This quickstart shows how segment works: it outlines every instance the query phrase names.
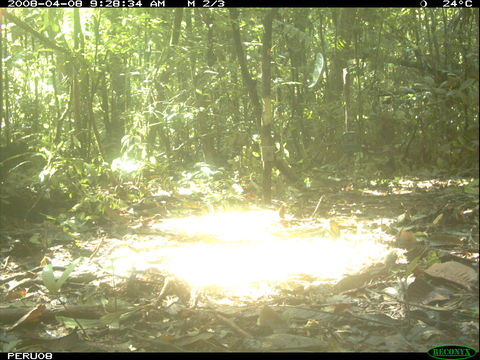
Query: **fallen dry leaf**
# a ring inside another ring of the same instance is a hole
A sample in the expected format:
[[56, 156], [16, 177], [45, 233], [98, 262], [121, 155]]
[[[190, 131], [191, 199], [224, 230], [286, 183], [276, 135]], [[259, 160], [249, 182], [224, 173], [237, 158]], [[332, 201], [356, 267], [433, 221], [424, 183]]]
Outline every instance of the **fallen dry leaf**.
[[453, 261], [447, 261], [449, 262], [433, 264], [424, 272], [430, 276], [443, 279], [448, 280], [457, 284], [464, 287], [470, 288], [475, 285], [478, 281], [478, 273], [472, 268], [466, 265]]
[[262, 327], [266, 327], [270, 328], [276, 332], [286, 332], [289, 326], [287, 322], [278, 314], [274, 310], [269, 307], [265, 305], [260, 310], [259, 316], [257, 321], [257, 325]]
[[46, 306], [43, 304], [39, 304], [33, 309], [19, 319], [16, 323], [6, 329], [9, 331], [12, 330], [25, 323], [33, 323], [38, 321], [41, 317], [46, 309]]
[[410, 248], [416, 245], [417, 241], [415, 235], [410, 231], [405, 230], [401, 230], [397, 235], [396, 241], [398, 246], [404, 248]]

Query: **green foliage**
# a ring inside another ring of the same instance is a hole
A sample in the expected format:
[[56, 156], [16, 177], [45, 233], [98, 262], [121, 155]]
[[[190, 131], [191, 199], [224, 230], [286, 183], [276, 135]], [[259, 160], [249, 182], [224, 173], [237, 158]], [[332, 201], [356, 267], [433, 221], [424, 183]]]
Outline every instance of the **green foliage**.
[[[21, 9], [6, 15], [6, 33], [9, 56], [4, 60], [6, 85], [2, 90], [5, 108], [0, 141], [5, 145], [19, 138], [28, 138], [28, 149], [0, 159], [6, 189], [18, 194], [24, 187], [42, 199], [53, 194], [62, 194], [75, 206], [71, 214], [83, 219], [99, 217], [107, 211], [122, 206], [111, 191], [107, 195], [104, 189], [131, 182], [136, 187], [155, 182], [172, 189], [196, 186], [207, 203], [220, 203], [212, 194], [219, 188], [221, 198], [238, 197], [232, 187], [237, 180], [261, 172], [259, 117], [255, 112], [255, 94], [262, 98], [262, 46], [264, 9], [245, 9], [239, 12], [240, 37], [246, 62], [241, 69], [236, 50], [231, 46], [232, 26], [228, 11], [220, 9], [206, 14], [185, 10], [176, 29], [175, 10], [159, 12], [152, 8], [135, 11], [111, 11], [104, 9], [70, 12], [59, 9]], [[399, 176], [413, 171], [474, 172], [478, 167], [478, 34], [472, 9], [329, 9], [291, 9], [279, 10], [274, 22], [271, 54], [273, 131], [274, 143], [279, 144], [277, 156], [286, 159], [298, 172], [327, 164], [341, 171], [344, 153], [339, 145], [344, 131], [355, 131], [364, 149], [355, 169], [356, 174], [377, 178]], [[202, 172], [200, 162], [208, 163], [211, 173]], [[343, 69], [348, 69], [348, 82], [344, 84]], [[245, 69], [253, 82], [244, 78]], [[388, 169], [391, 158], [396, 168]]]
[[407, 266], [406, 270], [405, 271], [405, 277], [407, 277], [412, 274], [415, 269], [419, 263], [423, 256], [423, 254], [421, 254], [413, 259]]
[[78, 258], [72, 262], [65, 270], [57, 280], [54, 274], [53, 266], [50, 264], [44, 267], [42, 273], [42, 278], [44, 286], [53, 294], [57, 294], [68, 278], [77, 265], [81, 258]]
[[243, 190], [237, 185], [239, 181], [235, 176], [230, 174], [223, 168], [214, 169], [209, 165], [205, 163], [198, 163], [194, 165], [194, 170], [190, 172], [184, 172], [179, 180], [176, 190], [179, 194], [186, 195], [201, 201], [206, 205], [206, 209], [211, 210], [224, 208], [228, 208], [243, 201], [242, 194]]
[[436, 251], [429, 251], [425, 258], [427, 268], [436, 263], [440, 263], [441, 261]]
[[82, 222], [87, 221], [94, 219], [103, 218], [109, 210], [119, 209], [119, 202], [118, 198], [114, 195], [106, 191], [91, 191], [70, 209], [69, 213], [74, 214], [76, 219]]
[[470, 182], [469, 182], [467, 186], [465, 186], [464, 190], [467, 194], [476, 195], [477, 197], [477, 201], [478, 203], [479, 187], [479, 181], [480, 180], [476, 179]]

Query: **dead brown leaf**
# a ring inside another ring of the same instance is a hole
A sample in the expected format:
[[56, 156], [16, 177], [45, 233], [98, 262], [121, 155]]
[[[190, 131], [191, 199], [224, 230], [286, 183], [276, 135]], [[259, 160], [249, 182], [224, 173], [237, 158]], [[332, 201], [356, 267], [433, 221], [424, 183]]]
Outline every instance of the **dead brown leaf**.
[[471, 288], [478, 283], [478, 273], [472, 268], [466, 265], [453, 261], [449, 261], [447, 262], [434, 264], [427, 269], [425, 273], [433, 277], [444, 279], [450, 281], [459, 285], [463, 287]]
[[10, 331], [16, 328], [25, 323], [31, 323], [38, 322], [41, 317], [46, 309], [46, 306], [43, 304], [39, 304], [33, 309], [19, 319], [16, 323], [6, 329]]

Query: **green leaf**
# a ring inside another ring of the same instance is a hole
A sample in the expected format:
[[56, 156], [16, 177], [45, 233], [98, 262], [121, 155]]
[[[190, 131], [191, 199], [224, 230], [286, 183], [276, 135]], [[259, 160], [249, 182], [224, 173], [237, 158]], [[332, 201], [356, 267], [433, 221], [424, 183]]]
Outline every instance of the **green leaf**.
[[317, 83], [324, 68], [324, 63], [325, 63], [323, 54], [319, 52], [316, 56], [315, 65], [312, 75], [312, 81], [308, 88], [313, 88], [316, 84]]
[[53, 271], [53, 268], [51, 264], [49, 264], [43, 268], [42, 275], [42, 279], [45, 286], [51, 293], [56, 293], [58, 290]]
[[465, 186], [464, 191], [465, 192], [468, 194], [479, 195], [479, 183], [478, 179], [477, 179], [467, 184], [469, 185]]
[[68, 328], [70, 328], [74, 329], [79, 327], [79, 325], [84, 329], [92, 329], [99, 328], [103, 327], [107, 325], [102, 319], [78, 319], [80, 318], [75, 319], [67, 317], [61, 316], [56, 316], [57, 321], [58, 321]]
[[57, 283], [60, 289], [68, 278], [71, 273], [77, 265], [81, 258], [78, 258], [72, 262], [66, 269], [62, 274], [59, 279]]
[[422, 257], [423, 253], [415, 258], [407, 265], [405, 277], [406, 276], [408, 277], [413, 271], [416, 267], [418, 263]]
[[30, 242], [34, 244], [41, 245], [41, 243], [40, 234], [36, 233], [35, 233], [30, 237], [29, 242]]
[[78, 258], [72, 262], [66, 269], [62, 274], [58, 280], [56, 280], [54, 275], [53, 268], [51, 264], [45, 266], [42, 272], [42, 279], [45, 286], [50, 292], [54, 294], [57, 293], [66, 281], [71, 273], [79, 262], [81, 258]]

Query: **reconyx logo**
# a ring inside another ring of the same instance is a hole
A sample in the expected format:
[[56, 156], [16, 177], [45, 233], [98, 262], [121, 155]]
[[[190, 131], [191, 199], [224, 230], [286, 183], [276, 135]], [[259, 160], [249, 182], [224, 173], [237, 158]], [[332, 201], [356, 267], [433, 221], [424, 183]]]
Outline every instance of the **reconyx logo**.
[[427, 353], [432, 357], [436, 359], [446, 360], [449, 359], [453, 359], [458, 360], [471, 358], [476, 354], [475, 350], [469, 347], [460, 345], [444, 345], [438, 346], [430, 349]]

